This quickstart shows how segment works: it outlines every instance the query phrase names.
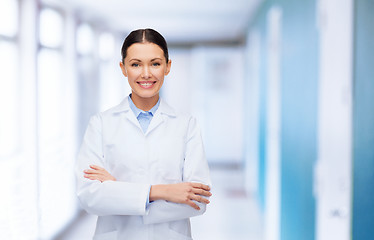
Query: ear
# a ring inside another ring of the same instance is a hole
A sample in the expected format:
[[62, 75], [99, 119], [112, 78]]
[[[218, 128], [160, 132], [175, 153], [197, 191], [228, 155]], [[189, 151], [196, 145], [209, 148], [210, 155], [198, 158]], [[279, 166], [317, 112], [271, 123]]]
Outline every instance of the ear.
[[128, 77], [126, 68], [125, 67], [122, 61], [121, 60], [119, 64], [122, 72], [125, 77]]
[[165, 75], [166, 77], [169, 73], [170, 72], [171, 66], [172, 61], [170, 60], [169, 60], [166, 67]]

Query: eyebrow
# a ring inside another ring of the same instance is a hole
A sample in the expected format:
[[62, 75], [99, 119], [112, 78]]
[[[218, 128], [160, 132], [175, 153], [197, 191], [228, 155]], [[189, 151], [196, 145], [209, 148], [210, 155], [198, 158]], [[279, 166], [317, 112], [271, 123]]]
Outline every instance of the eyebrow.
[[[157, 58], [159, 57], [151, 59], [151, 62], [157, 60], [162, 60], [162, 58]], [[133, 61], [137, 61], [141, 62], [141, 60], [134, 58], [135, 59], [130, 59], [129, 62]]]

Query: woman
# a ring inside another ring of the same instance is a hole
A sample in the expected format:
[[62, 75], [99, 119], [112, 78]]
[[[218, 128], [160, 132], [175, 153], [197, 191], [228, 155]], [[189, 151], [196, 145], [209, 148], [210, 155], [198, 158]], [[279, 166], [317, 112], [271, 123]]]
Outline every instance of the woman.
[[159, 92], [171, 67], [166, 41], [157, 31], [150, 29], [140, 29], [129, 33], [122, 46], [122, 60], [119, 65], [133, 92], [118, 105], [91, 118], [79, 153], [76, 170], [77, 184], [77, 194], [83, 208], [88, 212], [99, 216], [97, 223], [94, 239], [132, 239], [136, 240], [147, 239], [192, 239], [189, 218], [204, 213], [210, 197], [210, 182], [208, 165], [206, 161], [200, 132], [195, 119], [188, 115], [177, 113], [159, 97]]

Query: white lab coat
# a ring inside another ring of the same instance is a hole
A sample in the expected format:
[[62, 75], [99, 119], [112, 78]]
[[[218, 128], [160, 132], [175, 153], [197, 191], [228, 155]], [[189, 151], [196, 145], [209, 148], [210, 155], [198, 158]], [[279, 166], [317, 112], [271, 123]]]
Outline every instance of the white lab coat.
[[[77, 188], [77, 194], [82, 206], [87, 212], [98, 215], [98, 219], [94, 239], [99, 240], [107, 239], [112, 240], [118, 239], [141, 240], [164, 240], [168, 239], [179, 240], [192, 239], [189, 218], [204, 213], [206, 208], [205, 204], [198, 203], [200, 210], [198, 211], [187, 205], [168, 202], [163, 200], [153, 201], [146, 209], [146, 203], [150, 187], [154, 184], [166, 184], [184, 182], [197, 182], [211, 185], [208, 166], [205, 156], [200, 132], [195, 119], [188, 115], [178, 114], [161, 99], [160, 105], [151, 122], [146, 133], [143, 132], [138, 121], [129, 106], [128, 97], [115, 107], [94, 116], [90, 119], [78, 157], [76, 168]], [[83, 170], [88, 169], [91, 164], [102, 166], [118, 180], [104, 182], [89, 180], [83, 177]]]

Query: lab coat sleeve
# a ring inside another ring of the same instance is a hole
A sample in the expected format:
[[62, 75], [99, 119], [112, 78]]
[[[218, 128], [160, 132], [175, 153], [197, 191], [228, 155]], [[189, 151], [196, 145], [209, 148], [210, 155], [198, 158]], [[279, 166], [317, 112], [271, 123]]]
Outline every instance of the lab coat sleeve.
[[75, 170], [77, 185], [77, 195], [83, 208], [88, 212], [99, 216], [110, 215], [144, 215], [146, 212], [146, 203], [150, 185], [148, 184], [141, 184], [116, 181], [106, 181], [102, 183], [97, 180], [91, 180], [84, 178], [83, 170], [88, 169], [90, 165], [97, 165], [105, 168], [106, 166], [103, 152], [102, 133], [102, 125], [100, 115], [96, 115], [91, 118], [85, 134], [83, 142], [79, 152]]
[[[191, 118], [189, 124], [188, 132], [186, 142], [185, 158], [183, 172], [183, 182], [193, 182], [202, 183], [211, 186], [208, 164], [205, 157], [205, 153], [200, 130], [194, 118]], [[159, 223], [184, 219], [200, 215], [206, 211], [206, 204], [195, 202], [200, 208], [200, 210], [196, 210], [189, 205], [170, 202], [163, 200], [158, 200], [153, 202], [149, 206], [148, 214], [143, 216], [143, 223], [148, 224]]]

